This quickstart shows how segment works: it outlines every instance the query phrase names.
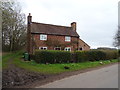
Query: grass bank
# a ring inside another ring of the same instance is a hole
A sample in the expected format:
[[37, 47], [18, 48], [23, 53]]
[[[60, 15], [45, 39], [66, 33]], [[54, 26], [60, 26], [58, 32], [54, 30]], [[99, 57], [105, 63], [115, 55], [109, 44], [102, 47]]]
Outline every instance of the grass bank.
[[[48, 74], [56, 74], [64, 72], [71, 71], [79, 70], [89, 68], [100, 66], [103, 64], [100, 64], [101, 61], [89, 62], [77, 63], [71, 63], [65, 64], [67, 63], [59, 64], [38, 64], [35, 62], [34, 61], [26, 62], [18, 60], [17, 60], [13, 62], [15, 63], [14, 64], [18, 66], [19, 67], [26, 69], [30, 71], [38, 72]], [[105, 61], [102, 61], [104, 63], [103, 66], [104, 65], [117, 62], [118, 60], [117, 59], [113, 59], [112, 61], [111, 59], [111, 63], [109, 60]], [[69, 69], [64, 69], [65, 66], [69, 67]]]
[[[113, 63], [115, 63], [119, 61], [116, 59], [110, 60], [106, 60], [102, 61], [103, 63], [104, 64], [100, 64], [101, 61], [88, 62], [76, 63], [70, 63], [54, 64], [39, 64], [34, 61], [25, 61], [21, 60], [22, 55], [21, 51], [20, 53], [10, 53], [4, 56], [3, 57], [3, 61], [2, 59], [3, 63], [3, 68], [7, 68], [9, 64], [10, 63], [8, 63], [11, 58], [12, 60], [12, 62], [11, 63], [16, 65], [18, 67], [25, 69], [29, 71], [42, 73], [47, 74], [56, 74], [66, 72], [78, 70], [89, 68], [95, 67], [108, 64]], [[64, 69], [65, 66], [69, 67], [69, 69]]]

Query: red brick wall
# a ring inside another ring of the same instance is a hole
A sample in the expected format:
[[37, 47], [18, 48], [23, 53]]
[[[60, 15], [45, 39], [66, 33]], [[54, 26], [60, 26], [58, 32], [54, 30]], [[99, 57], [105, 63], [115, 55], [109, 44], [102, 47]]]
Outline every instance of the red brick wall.
[[83, 48], [83, 50], [88, 51], [86, 50], [90, 50], [90, 46], [87, 45], [83, 40], [79, 39], [79, 48]]
[[[71, 42], [66, 42], [65, 40], [65, 36], [61, 36], [51, 35], [47, 35], [47, 40], [52, 40], [51, 43], [52, 41], [56, 42], [57, 41], [61, 44], [63, 45], [59, 47], [62, 47], [62, 49], [65, 47], [71, 47], [71, 49], [72, 51], [78, 48], [78, 43], [77, 43], [79, 39], [76, 37], [71, 37]], [[47, 47], [49, 51], [50, 50], [54, 50], [54, 47], [56, 46], [50, 46], [46, 45], [45, 40], [40, 40], [40, 34], [32, 34], [33, 36], [33, 42], [30, 43], [33, 43], [33, 47], [37, 49], [39, 49], [39, 47]], [[64, 45], [65, 45], [65, 46], [64, 47]]]

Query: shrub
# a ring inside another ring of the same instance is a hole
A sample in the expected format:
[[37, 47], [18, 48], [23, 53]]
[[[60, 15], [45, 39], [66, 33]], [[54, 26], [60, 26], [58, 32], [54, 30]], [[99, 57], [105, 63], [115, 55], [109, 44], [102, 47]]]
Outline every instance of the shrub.
[[38, 63], [65, 63], [70, 62], [71, 58], [71, 53], [67, 51], [58, 51], [52, 50], [48, 50], [42, 51], [38, 50], [36, 51], [35, 52], [35, 61]]
[[76, 61], [74, 62], [79, 62], [92, 61], [105, 60], [116, 59], [118, 56], [118, 51], [116, 50], [98, 50], [82, 51], [77, 51], [73, 53], [74, 52], [62, 51], [48, 50], [42, 51], [39, 50], [35, 51], [35, 53], [34, 57], [32, 56], [37, 63], [68, 63], [72, 61], [72, 62]]
[[34, 60], [35, 59], [35, 55], [34, 54], [30, 54], [30, 60]]
[[104, 60], [106, 56], [106, 54], [104, 52], [100, 51], [88, 51], [88, 55], [89, 61], [93, 61]]
[[79, 62], [92, 61], [104, 60], [106, 56], [106, 54], [104, 52], [100, 51], [76, 51], [76, 61]]
[[116, 50], [102, 50], [102, 52], [106, 53], [106, 58], [104, 58], [108, 60], [113, 59], [117, 59], [118, 57], [118, 51]]
[[88, 61], [87, 52], [85, 51], [78, 51], [74, 52], [76, 53], [76, 60], [77, 62], [81, 62]]

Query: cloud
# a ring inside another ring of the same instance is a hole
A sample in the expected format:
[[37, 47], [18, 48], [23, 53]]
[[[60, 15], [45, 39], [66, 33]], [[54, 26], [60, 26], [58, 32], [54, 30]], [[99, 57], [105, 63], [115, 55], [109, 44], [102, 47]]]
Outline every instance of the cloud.
[[113, 37], [115, 32], [116, 32], [118, 21], [118, 0], [25, 0], [24, 3], [25, 7], [23, 11], [28, 15], [28, 13], [31, 13], [33, 17], [33, 21], [38, 22], [51, 24], [67, 26], [70, 26], [70, 23], [74, 21], [77, 22], [77, 31], [83, 40], [87, 42], [91, 47], [104, 46], [108, 46], [112, 47]]

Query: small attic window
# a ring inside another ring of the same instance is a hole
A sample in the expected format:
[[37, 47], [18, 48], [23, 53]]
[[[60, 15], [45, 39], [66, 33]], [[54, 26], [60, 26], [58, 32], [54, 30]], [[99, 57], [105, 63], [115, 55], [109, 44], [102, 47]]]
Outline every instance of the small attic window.
[[47, 35], [43, 34], [40, 34], [40, 40], [47, 40]]

